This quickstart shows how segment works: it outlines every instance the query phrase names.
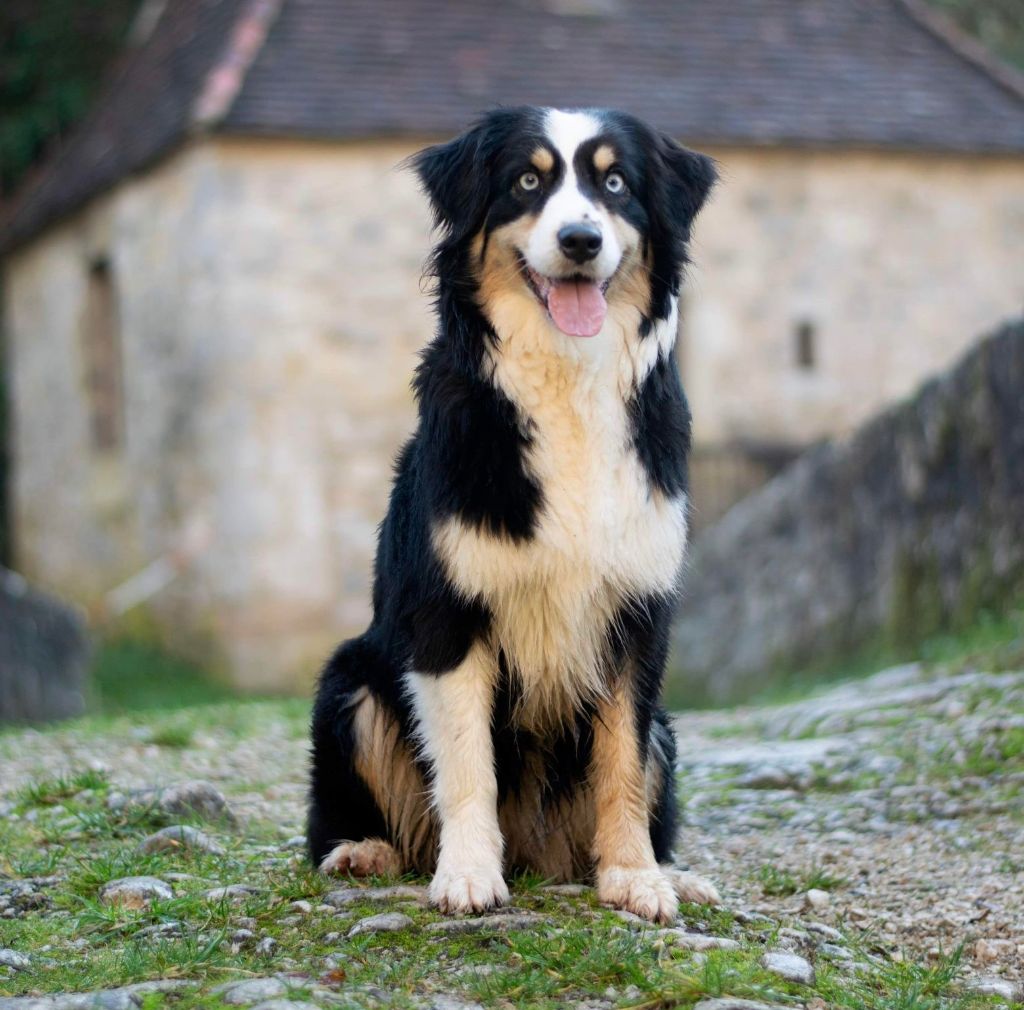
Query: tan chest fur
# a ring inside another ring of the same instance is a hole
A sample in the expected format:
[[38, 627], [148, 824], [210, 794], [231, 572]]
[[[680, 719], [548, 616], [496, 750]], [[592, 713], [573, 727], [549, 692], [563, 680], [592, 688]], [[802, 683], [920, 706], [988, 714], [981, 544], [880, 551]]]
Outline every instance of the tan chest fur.
[[519, 326], [499, 346], [492, 358], [494, 383], [517, 405], [533, 439], [527, 463], [542, 489], [543, 505], [533, 539], [520, 544], [450, 519], [434, 530], [435, 544], [453, 582], [466, 594], [483, 598], [493, 614], [491, 648], [503, 650], [519, 676], [522, 698], [519, 717], [525, 726], [538, 727], [560, 720], [580, 702], [601, 695], [607, 681], [607, 628], [624, 603], [649, 593], [673, 590], [681, 567], [686, 539], [686, 498], [669, 499], [652, 487], [632, 446], [626, 403], [669, 339], [656, 334], [643, 347], [611, 313], [606, 326], [614, 329], [587, 342], [553, 339], [550, 328]]

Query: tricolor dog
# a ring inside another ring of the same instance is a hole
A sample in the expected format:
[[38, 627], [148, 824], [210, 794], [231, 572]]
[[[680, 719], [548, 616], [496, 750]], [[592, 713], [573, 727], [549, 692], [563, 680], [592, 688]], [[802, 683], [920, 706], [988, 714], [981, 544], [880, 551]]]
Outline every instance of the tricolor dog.
[[431, 900], [445, 912], [477, 912], [508, 900], [507, 874], [524, 868], [556, 881], [591, 878], [603, 902], [664, 923], [674, 917], [678, 900], [718, 901], [708, 881], [669, 868], [676, 825], [673, 732], [659, 701], [669, 630], [687, 538], [687, 460], [690, 420], [675, 361], [679, 288], [692, 223], [716, 179], [712, 161], [621, 112], [519, 108], [494, 111], [461, 136], [412, 159], [435, 213], [440, 238], [432, 257], [438, 325], [415, 376], [419, 424], [400, 454], [376, 556], [372, 623], [364, 634], [341, 645], [322, 673], [312, 723], [313, 755], [308, 837], [312, 859], [323, 871], [356, 874], [432, 873]]

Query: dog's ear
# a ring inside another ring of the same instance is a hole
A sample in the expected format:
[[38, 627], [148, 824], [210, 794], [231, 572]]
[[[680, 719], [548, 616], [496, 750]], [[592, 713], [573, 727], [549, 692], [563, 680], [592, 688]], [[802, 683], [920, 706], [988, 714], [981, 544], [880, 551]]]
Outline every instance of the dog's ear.
[[455, 237], [462, 237], [476, 230], [481, 223], [486, 209], [489, 181], [485, 152], [486, 123], [481, 123], [449, 142], [429, 147], [413, 156], [411, 162], [430, 200], [436, 224]]
[[705, 202], [717, 178], [715, 163], [710, 157], [683, 147], [667, 134], [661, 133], [659, 139], [659, 158], [665, 193], [670, 211], [684, 237], [688, 235], [691, 224]]

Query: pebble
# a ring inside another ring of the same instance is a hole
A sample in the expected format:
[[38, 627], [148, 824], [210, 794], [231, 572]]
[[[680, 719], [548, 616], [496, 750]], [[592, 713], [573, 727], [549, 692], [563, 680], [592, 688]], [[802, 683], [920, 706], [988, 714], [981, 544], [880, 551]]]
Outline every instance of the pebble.
[[112, 989], [78, 993], [64, 993], [47, 996], [0, 997], [0, 1010], [137, 1010], [142, 1005], [145, 996], [154, 993], [170, 993], [189, 988], [195, 983], [183, 980], [154, 980]]
[[323, 903], [332, 907], [340, 909], [359, 901], [414, 901], [425, 906], [429, 901], [427, 887], [408, 885], [395, 885], [391, 886], [365, 888], [357, 887], [344, 888], [333, 891], [324, 896]]
[[694, 1006], [693, 1010], [790, 1010], [777, 1004], [769, 1004], [733, 997], [722, 997], [720, 998], [706, 999], [699, 1002]]
[[804, 896], [804, 903], [806, 908], [819, 911], [829, 907], [832, 901], [831, 896], [827, 891], [819, 889], [809, 889]]
[[713, 936], [691, 932], [682, 928], [670, 928], [656, 931], [658, 938], [665, 945], [700, 952], [714, 949], [729, 950], [738, 950], [740, 945], [735, 939]]
[[99, 891], [99, 897], [102, 902], [109, 905], [116, 905], [131, 909], [141, 909], [147, 907], [153, 899], [168, 900], [174, 897], [171, 886], [161, 879], [150, 876], [133, 876], [113, 880], [105, 884]]
[[431, 923], [425, 927], [428, 932], [448, 934], [464, 934], [488, 931], [504, 931], [530, 929], [547, 921], [544, 916], [536, 913], [524, 912], [487, 915], [476, 917], [444, 920]]
[[974, 948], [974, 955], [977, 960], [983, 963], [992, 963], [1010, 959], [1016, 955], [1016, 941], [1005, 939], [993, 939], [983, 938], [976, 941]]
[[154, 807], [171, 816], [193, 816], [206, 821], [223, 822], [233, 825], [237, 824], [237, 818], [223, 794], [208, 781], [192, 780], [166, 787], [157, 787], [135, 791], [127, 794], [113, 793], [107, 799], [108, 808], [117, 811], [132, 807]]
[[293, 850], [301, 850], [306, 848], [307, 840], [304, 835], [297, 835], [287, 838], [282, 844], [282, 848]]
[[842, 940], [842, 935], [839, 930], [825, 924], [811, 921], [804, 923], [806, 930], [819, 935], [830, 941], [834, 942]]
[[413, 920], [407, 915], [397, 912], [390, 912], [371, 916], [362, 919], [355, 923], [348, 932], [347, 937], [352, 938], [363, 933], [386, 932], [399, 931], [413, 926]]
[[804, 958], [790, 951], [767, 951], [763, 956], [761, 962], [765, 969], [788, 981], [806, 985], [814, 985], [815, 975], [812, 965]]
[[317, 1004], [286, 999], [272, 999], [260, 1003], [252, 1007], [252, 1010], [313, 1010]]
[[226, 852], [223, 847], [201, 830], [187, 825], [174, 825], [162, 829], [144, 839], [139, 848], [142, 853], [153, 853], [171, 850], [191, 850], [220, 855]]
[[256, 945], [254, 949], [255, 953], [260, 956], [271, 956], [277, 948], [278, 944], [277, 940], [269, 936], [261, 939]]
[[821, 943], [818, 949], [819, 953], [835, 960], [846, 962], [851, 962], [855, 959], [853, 953], [847, 948], [831, 943]]
[[215, 987], [212, 991], [214, 995], [219, 995], [222, 1002], [229, 1005], [242, 1006], [250, 1006], [286, 994], [286, 985], [278, 978], [272, 977], [254, 978], [228, 983]]
[[213, 888], [204, 892], [203, 897], [209, 901], [221, 901], [226, 900], [234, 902], [240, 902], [261, 892], [257, 888], [247, 885], [237, 883]]
[[8, 967], [16, 970], [23, 970], [29, 967], [31, 963], [31, 958], [27, 955], [9, 948], [0, 948], [0, 965]]
[[1005, 979], [994, 977], [984, 977], [971, 980], [966, 983], [966, 988], [970, 991], [982, 995], [991, 995], [1005, 999], [1012, 1003], [1017, 1002], [1024, 1002], [1024, 986]]
[[544, 886], [540, 889], [545, 893], [567, 897], [579, 897], [590, 893], [593, 889], [586, 885], [569, 883], [567, 884], [557, 884]]

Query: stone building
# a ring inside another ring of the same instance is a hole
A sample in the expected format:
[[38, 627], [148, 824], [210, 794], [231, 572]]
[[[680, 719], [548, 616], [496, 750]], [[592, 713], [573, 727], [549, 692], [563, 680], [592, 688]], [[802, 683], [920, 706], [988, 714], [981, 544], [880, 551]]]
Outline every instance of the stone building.
[[429, 241], [427, 208], [402, 160], [422, 145], [460, 130], [478, 111], [498, 102], [617, 106], [639, 114], [720, 160], [722, 182], [698, 226], [681, 327], [680, 359], [694, 414], [696, 522], [704, 522], [778, 460], [821, 436], [838, 435], [957, 356], [971, 337], [1024, 306], [1024, 90], [1019, 79], [909, 0], [514, 0], [497, 5], [458, 0], [353, 0], [341, 11], [335, 0], [149, 0], [119, 66], [90, 116], [8, 207], [3, 231], [4, 331], [11, 395], [15, 564], [27, 576], [67, 596], [120, 611], [139, 603], [179, 646], [199, 650], [250, 689], [282, 686], [311, 675], [331, 642], [365, 622], [374, 530], [383, 510], [392, 454], [411, 426], [410, 372], [432, 326], [420, 272]]

